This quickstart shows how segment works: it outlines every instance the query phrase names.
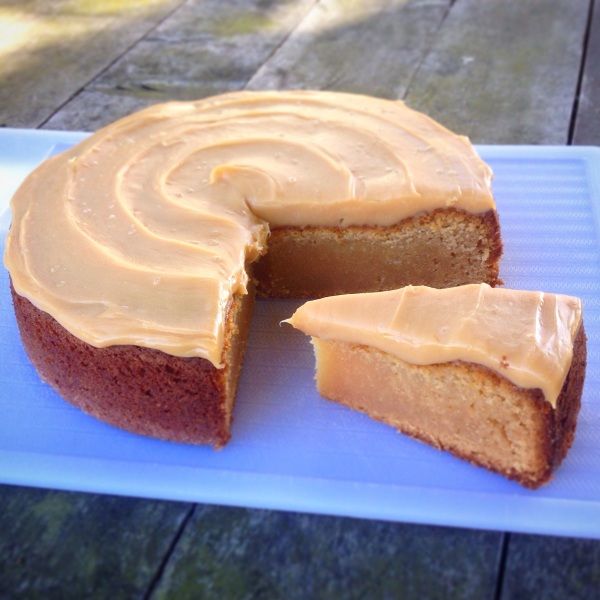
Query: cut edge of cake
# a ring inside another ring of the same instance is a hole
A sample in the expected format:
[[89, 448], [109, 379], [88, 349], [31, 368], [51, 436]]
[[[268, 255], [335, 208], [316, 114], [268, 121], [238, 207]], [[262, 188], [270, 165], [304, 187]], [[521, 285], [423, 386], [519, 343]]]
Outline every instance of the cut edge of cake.
[[409, 218], [389, 227], [354, 226], [334, 228], [328, 227], [280, 228], [273, 229], [270, 234], [267, 251], [254, 266], [258, 296], [289, 298], [317, 298], [341, 294], [390, 290], [409, 285], [426, 285], [438, 288], [485, 282], [492, 286], [501, 284], [499, 277], [499, 263], [502, 253], [502, 245], [497, 211], [474, 215], [457, 209], [440, 209]]
[[[520, 388], [491, 369], [477, 364], [458, 361], [429, 365], [414, 365], [372, 347], [312, 337], [316, 358], [316, 378], [318, 391], [323, 397], [364, 413], [395, 428], [400, 432], [513, 480], [526, 487], [535, 489], [548, 482], [573, 443], [586, 365], [586, 337], [582, 323], [574, 345], [573, 361], [554, 409], [546, 400], [541, 390]], [[365, 389], [376, 378], [379, 397], [365, 403]]]

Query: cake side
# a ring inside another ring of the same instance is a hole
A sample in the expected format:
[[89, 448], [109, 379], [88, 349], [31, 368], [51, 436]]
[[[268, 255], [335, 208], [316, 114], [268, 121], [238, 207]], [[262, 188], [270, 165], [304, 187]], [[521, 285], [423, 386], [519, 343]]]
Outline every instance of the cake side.
[[313, 338], [317, 363], [317, 388], [324, 397], [365, 413], [396, 428], [401, 432], [514, 480], [527, 487], [536, 488], [548, 481], [554, 470], [564, 458], [573, 441], [586, 364], [586, 340], [582, 324], [575, 341], [573, 361], [555, 409], [545, 400], [541, 389], [522, 389], [485, 366], [458, 361], [431, 365], [412, 365], [397, 357], [370, 347], [344, 342]]
[[454, 209], [440, 209], [430, 213], [408, 218], [391, 227], [356, 226], [335, 228], [329, 227], [279, 228], [272, 230], [268, 243], [268, 252], [260, 258], [255, 267], [259, 296], [313, 298], [337, 294], [389, 290], [411, 284], [442, 288], [483, 281], [493, 286], [500, 283], [498, 276], [502, 247], [497, 212], [491, 211], [477, 215]]
[[573, 357], [571, 365], [558, 399], [557, 405], [553, 413], [553, 435], [549, 437], [548, 442], [551, 448], [550, 454], [552, 458], [552, 469], [558, 467], [565, 457], [573, 443], [576, 430], [577, 418], [579, 413], [587, 364], [587, 339], [583, 322], [582, 322], [574, 342]]
[[227, 314], [226, 333], [223, 355], [225, 367], [219, 370], [205, 358], [173, 356], [158, 350], [128, 345], [117, 345], [98, 349], [72, 335], [51, 316], [33, 305], [29, 300], [17, 294], [11, 286], [14, 308], [22, 340], [27, 353], [42, 379], [52, 386], [64, 399], [92, 416], [118, 427], [139, 434], [173, 441], [222, 447], [229, 440], [233, 405], [254, 299], [253, 289], [248, 295], [234, 297]]

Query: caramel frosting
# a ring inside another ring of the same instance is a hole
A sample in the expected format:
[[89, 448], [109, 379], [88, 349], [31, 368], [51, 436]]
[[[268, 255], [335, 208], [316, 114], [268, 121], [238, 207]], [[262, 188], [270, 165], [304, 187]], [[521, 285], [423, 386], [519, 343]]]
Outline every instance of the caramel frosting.
[[96, 347], [125, 343], [158, 349], [174, 355], [202, 357], [221, 367], [225, 316], [233, 294], [246, 293], [246, 265], [265, 252], [269, 227], [310, 226], [390, 225], [413, 215], [449, 206], [476, 214], [495, 209], [490, 187], [491, 173], [465, 137], [458, 136], [400, 102], [340, 93], [295, 91], [232, 93], [195, 102], [159, 104], [113, 123], [71, 149], [42, 163], [26, 180], [12, 200], [13, 219], [4, 258], [16, 291], [52, 316], [73, 335]]
[[582, 320], [582, 307], [580, 299], [564, 295], [490, 287], [486, 284], [470, 284], [453, 288], [437, 289], [421, 286], [412, 286], [385, 292], [336, 296], [308, 302], [299, 308], [287, 322], [310, 336], [369, 346], [391, 354], [411, 364], [428, 365], [454, 361], [461, 361], [483, 365], [502, 375], [520, 388], [540, 388], [547, 400], [554, 408], [572, 361], [574, 341]]

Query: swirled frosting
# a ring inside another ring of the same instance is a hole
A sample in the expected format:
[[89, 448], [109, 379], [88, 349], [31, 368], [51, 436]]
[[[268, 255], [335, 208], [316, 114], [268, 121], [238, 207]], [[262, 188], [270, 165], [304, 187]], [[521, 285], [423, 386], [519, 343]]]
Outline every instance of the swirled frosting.
[[458, 360], [483, 365], [502, 375], [519, 387], [541, 389], [547, 401], [554, 407], [572, 362], [574, 341], [582, 321], [581, 299], [565, 295], [491, 287], [486, 284], [470, 284], [453, 288], [437, 289], [421, 286], [412, 286], [385, 292], [336, 296], [304, 303], [287, 322], [310, 336], [370, 346], [391, 354], [411, 364], [428, 365]]
[[232, 295], [246, 293], [246, 264], [266, 251], [269, 227], [307, 226], [391, 225], [406, 217], [447, 206], [479, 214], [495, 208], [490, 188], [491, 172], [465, 137], [454, 135], [434, 121], [398, 102], [348, 94], [298, 91], [233, 93], [188, 103], [171, 103], [154, 106], [111, 124], [68, 151], [46, 161], [27, 178], [12, 200], [13, 219], [4, 257], [16, 291], [52, 316], [71, 333], [95, 347], [126, 344], [155, 348], [177, 356], [199, 356], [221, 367], [224, 321]]

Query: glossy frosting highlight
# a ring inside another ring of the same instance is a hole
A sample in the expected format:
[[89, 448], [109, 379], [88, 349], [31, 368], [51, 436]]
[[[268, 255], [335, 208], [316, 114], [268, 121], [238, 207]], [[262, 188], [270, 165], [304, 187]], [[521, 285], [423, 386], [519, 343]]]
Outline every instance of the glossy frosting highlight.
[[246, 293], [246, 265], [266, 251], [269, 227], [294, 226], [389, 225], [416, 214], [447, 207], [480, 214], [495, 208], [490, 186], [491, 172], [464, 137], [456, 136], [432, 120], [400, 103], [344, 93], [302, 92], [238, 92], [194, 102], [157, 105], [113, 123], [70, 150], [46, 161], [27, 178], [12, 200], [13, 219], [4, 258], [16, 291], [52, 316], [75, 336], [97, 347], [124, 343], [153, 348], [178, 356], [199, 356], [221, 367], [224, 321], [232, 295]]
[[547, 401], [555, 406], [572, 361], [574, 341], [582, 321], [582, 307], [580, 299], [564, 295], [490, 287], [486, 284], [471, 284], [453, 288], [437, 289], [421, 286], [412, 286], [385, 292], [336, 296], [308, 302], [301, 306], [287, 322], [310, 336], [370, 346], [393, 355], [411, 364], [426, 365], [455, 361], [475, 363], [489, 368], [505, 377], [521, 388], [541, 388]]

